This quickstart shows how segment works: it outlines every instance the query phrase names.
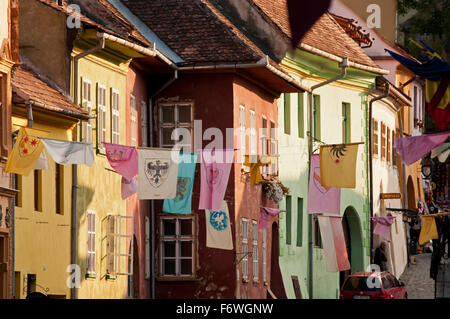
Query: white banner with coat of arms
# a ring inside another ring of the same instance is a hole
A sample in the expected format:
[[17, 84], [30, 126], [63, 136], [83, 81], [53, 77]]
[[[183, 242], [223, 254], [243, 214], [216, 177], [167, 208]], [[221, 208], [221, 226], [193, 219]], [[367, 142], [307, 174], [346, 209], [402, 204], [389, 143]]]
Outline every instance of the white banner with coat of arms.
[[176, 196], [179, 156], [179, 152], [171, 149], [163, 150], [165, 149], [139, 148], [138, 151], [138, 200], [157, 199], [166, 199], [173, 198]]
[[233, 250], [233, 245], [231, 228], [227, 202], [223, 200], [222, 206], [220, 211], [215, 211], [205, 210], [205, 214], [207, 233], [207, 239], [206, 246], [211, 248], [215, 248], [229, 250]]

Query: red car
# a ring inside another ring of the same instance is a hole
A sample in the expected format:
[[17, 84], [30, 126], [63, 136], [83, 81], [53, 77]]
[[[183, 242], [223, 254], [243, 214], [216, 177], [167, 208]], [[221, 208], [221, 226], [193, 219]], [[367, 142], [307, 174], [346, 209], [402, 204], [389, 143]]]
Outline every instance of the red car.
[[407, 299], [407, 292], [404, 283], [398, 281], [390, 272], [359, 272], [351, 274], [347, 277], [342, 286], [340, 295], [340, 299]]

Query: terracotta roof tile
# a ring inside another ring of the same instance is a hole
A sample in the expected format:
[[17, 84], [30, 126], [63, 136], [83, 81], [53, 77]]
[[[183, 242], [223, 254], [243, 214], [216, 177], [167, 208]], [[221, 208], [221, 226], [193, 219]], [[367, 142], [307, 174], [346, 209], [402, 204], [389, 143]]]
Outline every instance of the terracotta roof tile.
[[[320, 17], [303, 38], [301, 42], [310, 46], [340, 57], [346, 57], [352, 61], [358, 63], [368, 66], [379, 68], [366, 54], [352, 38], [347, 35], [345, 31], [333, 18], [329, 13], [325, 13]], [[266, 15], [278, 26], [281, 31], [289, 37], [291, 37], [291, 31], [288, 16], [287, 4], [286, 0], [252, 0], [262, 11]]]
[[58, 112], [69, 113], [78, 118], [87, 118], [88, 113], [75, 104], [68, 98], [56, 90], [52, 88], [46, 83], [39, 78], [39, 76], [23, 65], [14, 69], [11, 79], [13, 91], [13, 103], [26, 103], [30, 101], [34, 101], [42, 105], [42, 107], [48, 110]]

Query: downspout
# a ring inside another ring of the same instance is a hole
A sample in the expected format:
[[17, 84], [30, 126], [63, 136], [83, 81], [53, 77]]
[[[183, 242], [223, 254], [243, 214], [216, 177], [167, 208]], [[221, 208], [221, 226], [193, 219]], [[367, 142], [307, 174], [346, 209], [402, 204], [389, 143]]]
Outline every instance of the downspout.
[[369, 102], [369, 153], [369, 196], [369, 223], [368, 223], [370, 239], [370, 263], [372, 263], [373, 257], [373, 234], [372, 227], [373, 207], [373, 155], [372, 157], [373, 149], [373, 143], [372, 139], [373, 131], [372, 119], [373, 107], [373, 103], [377, 101], [381, 100], [389, 96], [389, 91], [390, 91], [388, 83], [386, 83], [386, 90], [384, 94], [374, 98]]
[[[150, 291], [150, 298], [155, 299], [156, 268], [155, 247], [156, 237], [155, 230], [156, 232], [155, 223], [155, 209], [154, 200], [150, 200], [150, 212], [151, 216], [150, 217], [151, 223], [150, 227], [151, 237], [151, 246], [150, 257], [151, 263], [150, 276], [151, 280]], [[174, 76], [170, 79], [154, 93], [149, 97], [149, 109], [148, 113], [149, 119], [149, 135], [150, 147], [154, 147], [153, 134], [153, 98], [161, 92], [178, 79], [178, 68], [173, 64], [174, 72]]]
[[[77, 165], [73, 163], [72, 168], [72, 204], [71, 241], [71, 264], [76, 265], [77, 261], [77, 234], [78, 230], [77, 223], [77, 196], [78, 184]], [[100, 37], [100, 43], [95, 47], [83, 52], [79, 54], [74, 57], [74, 80], [73, 78], [74, 88], [73, 94], [74, 100], [74, 104], [78, 104], [78, 61], [82, 58], [97, 51], [105, 48], [105, 39]], [[74, 285], [71, 289], [71, 299], [77, 299], [78, 295], [77, 287]], [[77, 129], [75, 125], [74, 134], [71, 139], [77, 139], [78, 134]]]
[[[349, 66], [349, 62], [347, 58], [343, 58], [339, 65], [342, 70], [341, 74], [333, 78], [323, 82], [315, 85], [311, 87], [309, 94], [309, 145], [308, 143], [309, 151], [309, 158], [308, 181], [308, 186], [309, 188], [311, 165], [311, 160], [313, 153], [314, 134], [313, 119], [314, 102], [313, 97], [313, 92], [314, 90], [331, 83], [341, 79], [345, 77], [347, 73], [347, 69]], [[308, 214], [310, 230], [309, 233], [309, 291], [309, 299], [313, 299], [313, 268], [314, 264], [313, 259], [313, 214]]]

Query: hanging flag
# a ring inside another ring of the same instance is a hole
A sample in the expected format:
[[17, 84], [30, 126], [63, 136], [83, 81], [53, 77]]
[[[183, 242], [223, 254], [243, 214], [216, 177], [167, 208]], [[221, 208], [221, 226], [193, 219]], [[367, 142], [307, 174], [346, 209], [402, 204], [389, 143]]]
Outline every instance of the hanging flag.
[[164, 199], [163, 210], [164, 212], [178, 214], [189, 214], [192, 212], [192, 208], [191, 203], [195, 172], [197, 160], [197, 154], [193, 153], [184, 153], [180, 155], [180, 161], [178, 170], [177, 185], [176, 197], [172, 199]]
[[311, 158], [310, 174], [310, 178], [308, 195], [308, 199], [307, 214], [316, 214], [320, 213], [329, 214], [340, 215], [340, 201], [341, 189], [334, 187], [326, 187], [322, 186], [321, 182], [320, 167], [320, 159], [318, 154], [313, 154]]
[[142, 200], [147, 199], [163, 199], [176, 197], [177, 181], [179, 157], [179, 150], [166, 149], [138, 148], [138, 199]]
[[447, 76], [438, 81], [426, 80], [426, 98], [427, 110], [435, 121], [436, 126], [439, 130], [444, 131], [450, 122], [450, 76]]
[[231, 221], [229, 215], [227, 203], [226, 201], [223, 201], [220, 209], [216, 211], [205, 210], [205, 216], [207, 232], [207, 237], [206, 246], [211, 248], [215, 248], [229, 250], [233, 250], [233, 245], [231, 227]]
[[90, 143], [71, 141], [60, 140], [54, 139], [43, 138], [41, 139], [48, 153], [53, 159], [57, 163], [62, 165], [73, 164], [84, 164], [88, 166], [93, 166], [94, 160], [93, 145]]
[[131, 180], [127, 180], [126, 178], [122, 176], [121, 181], [121, 194], [122, 200], [124, 200], [137, 192], [138, 186], [138, 181], [136, 176], [134, 176]]
[[359, 143], [352, 144], [328, 145], [320, 147], [320, 167], [321, 185], [325, 187], [354, 188], [356, 187], [356, 162]]
[[129, 181], [133, 179], [138, 173], [138, 157], [136, 148], [132, 146], [128, 146], [108, 143], [104, 143], [105, 147], [106, 156], [111, 166], [116, 172], [124, 177]]
[[33, 170], [50, 170], [47, 158], [44, 150], [42, 150], [40, 155], [33, 168]]
[[225, 194], [227, 186], [234, 155], [234, 150], [219, 150], [215, 149], [213, 150], [209, 149], [207, 150], [202, 150], [201, 154], [201, 187], [199, 209], [220, 210]]
[[5, 167], [5, 172], [13, 173], [27, 176], [33, 169], [40, 156], [44, 146], [40, 139], [30, 134], [33, 134], [33, 130], [26, 128], [21, 128], [16, 139], [13, 149]]
[[372, 217], [372, 221], [376, 221], [376, 225], [373, 231], [374, 234], [377, 234], [383, 237], [387, 240], [389, 241], [391, 240], [390, 231], [390, 226], [394, 223], [395, 219], [395, 217], [391, 216], [385, 216], [381, 217]]
[[396, 138], [394, 142], [394, 146], [401, 157], [403, 162], [407, 165], [409, 165], [419, 160], [428, 154], [433, 149], [445, 142], [450, 135], [450, 131], [446, 132], [433, 134], [407, 137], [403, 138]]
[[254, 155], [245, 155], [245, 158], [244, 165], [250, 167], [250, 185], [253, 186], [257, 184], [263, 180], [260, 169], [260, 167], [271, 164], [274, 158], [269, 155], [261, 155], [263, 156], [258, 155], [252, 156]]
[[291, 35], [291, 43], [293, 48], [296, 48], [298, 44], [303, 37], [306, 33], [320, 17], [320, 16], [326, 12], [330, 5], [331, 0], [316, 0], [312, 2], [305, 3], [304, 1], [292, 0], [287, 0], [288, 15], [292, 37]]
[[422, 215], [422, 225], [419, 237], [419, 245], [422, 245], [426, 243], [433, 239], [439, 239], [438, 235], [437, 228], [435, 220], [435, 215]]
[[328, 272], [337, 272], [350, 269], [351, 268], [347, 252], [342, 224], [342, 218], [333, 216], [318, 216], [320, 230], [326, 263], [326, 268]]
[[268, 227], [268, 223], [269, 217], [274, 217], [278, 216], [280, 212], [285, 212], [285, 210], [276, 209], [276, 208], [261, 207], [260, 215], [259, 218], [258, 223], [258, 227], [257, 225], [258, 230], [265, 229]]

